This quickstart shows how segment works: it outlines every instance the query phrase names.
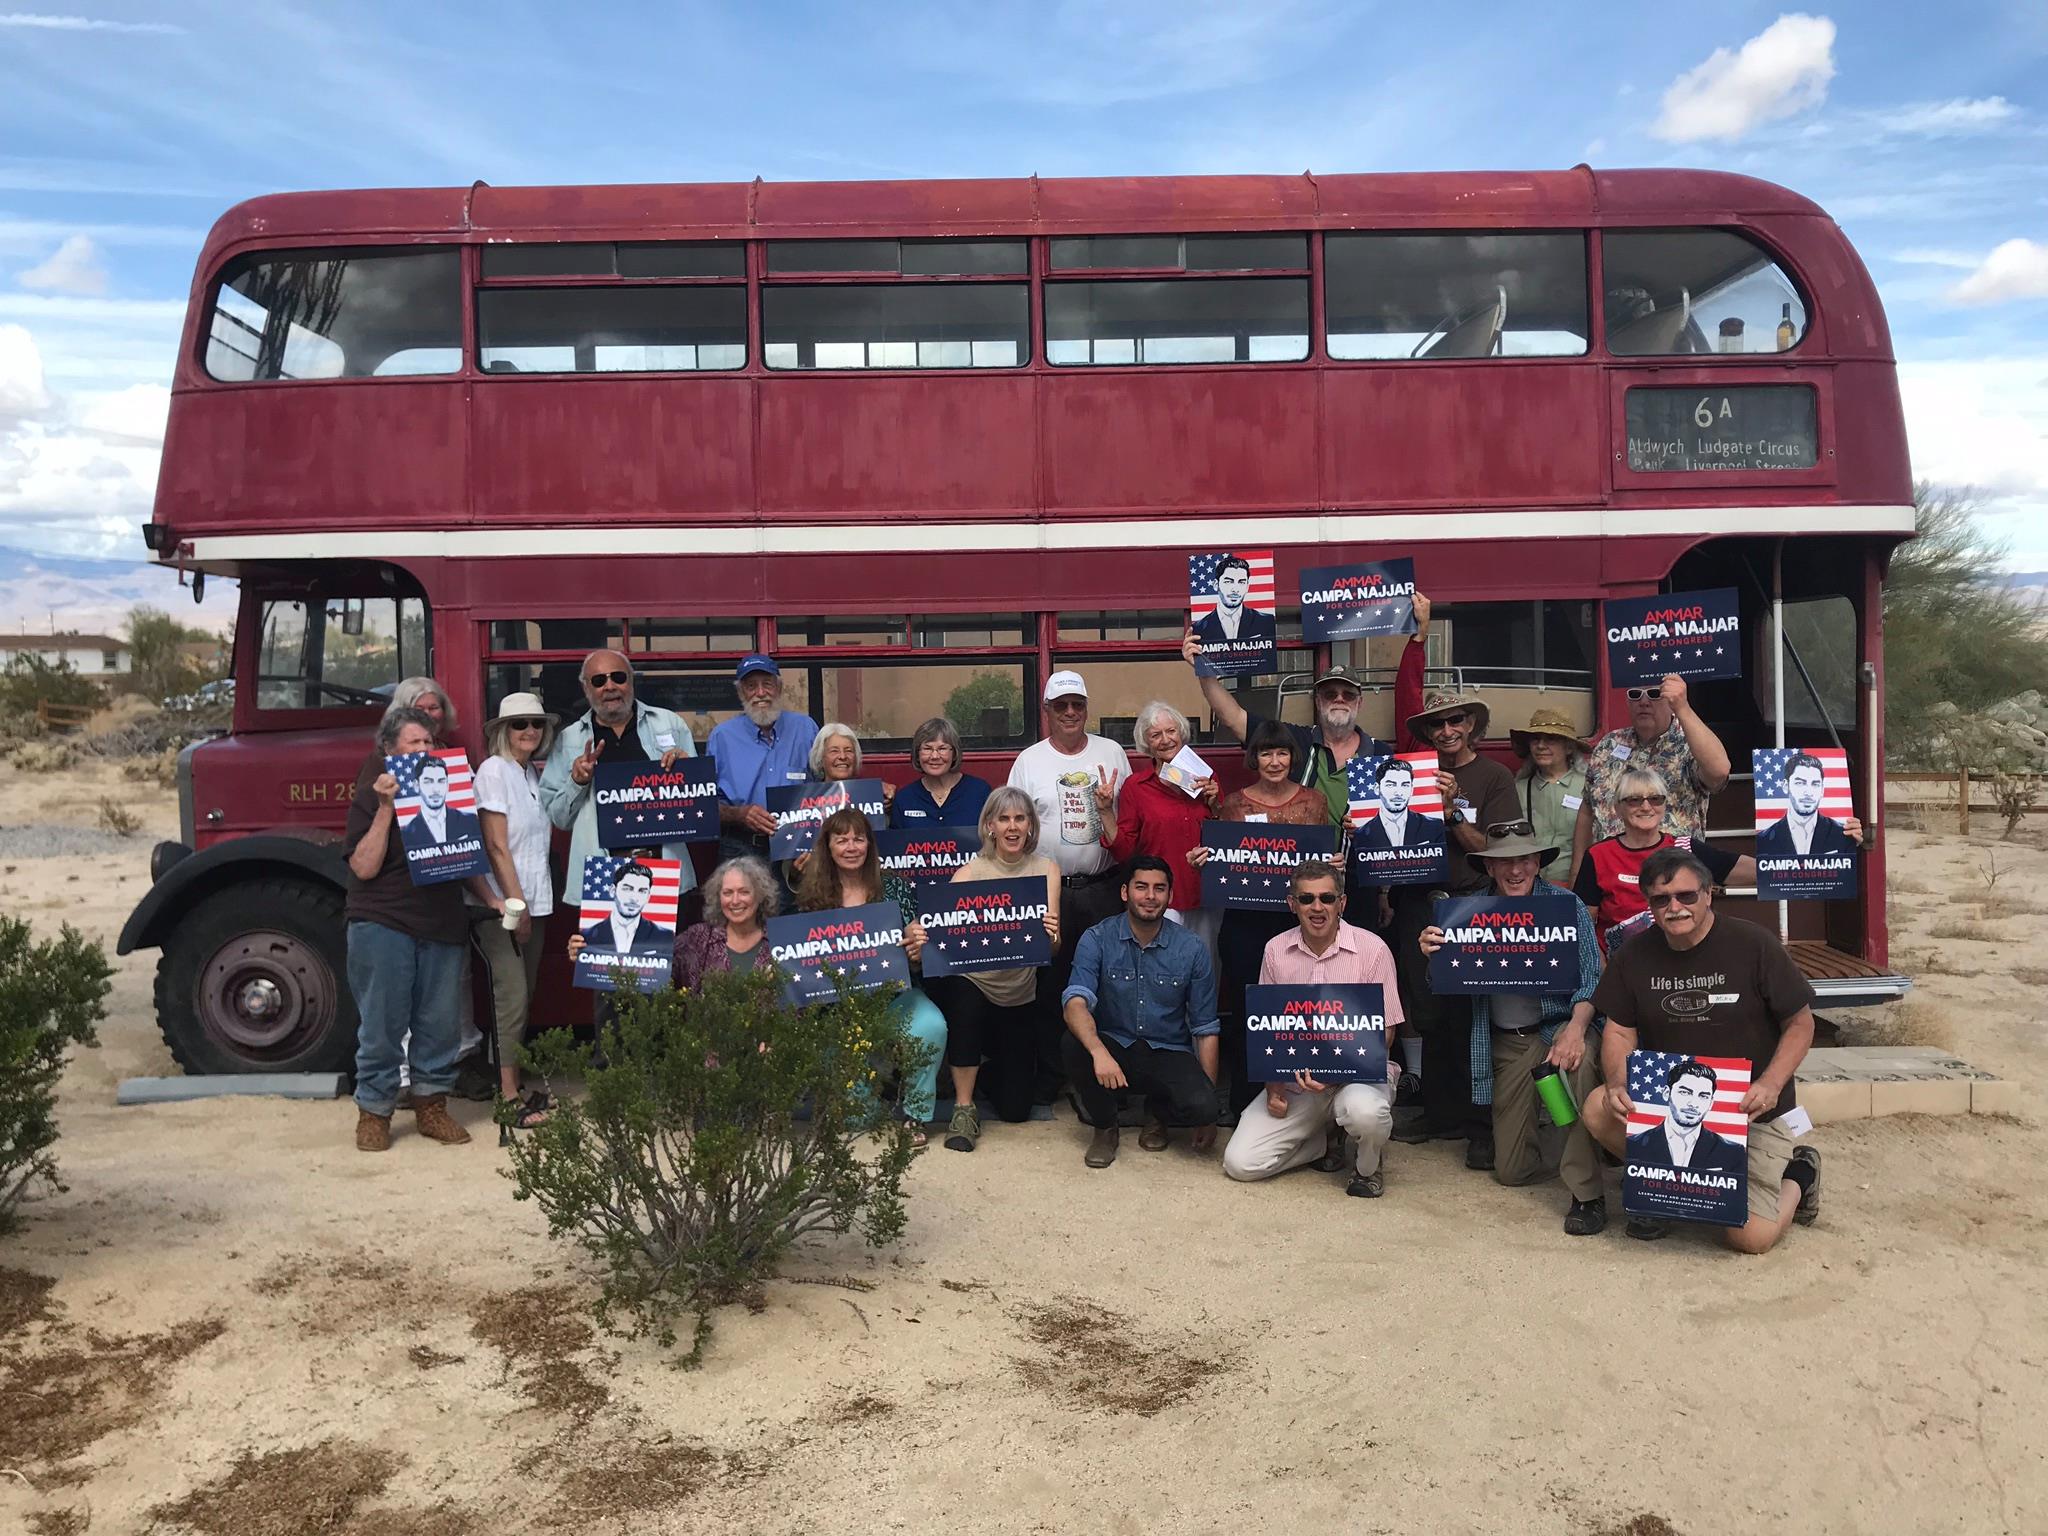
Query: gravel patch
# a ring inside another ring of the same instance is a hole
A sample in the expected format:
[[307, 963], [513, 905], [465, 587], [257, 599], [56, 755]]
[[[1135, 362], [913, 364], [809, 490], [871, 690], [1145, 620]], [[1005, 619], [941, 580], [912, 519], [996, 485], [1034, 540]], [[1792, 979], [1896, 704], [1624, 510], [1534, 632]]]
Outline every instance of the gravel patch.
[[132, 852], [139, 866], [145, 866], [153, 840], [143, 836], [121, 836], [104, 830], [55, 825], [0, 826], [0, 859], [74, 857], [92, 857], [121, 852]]

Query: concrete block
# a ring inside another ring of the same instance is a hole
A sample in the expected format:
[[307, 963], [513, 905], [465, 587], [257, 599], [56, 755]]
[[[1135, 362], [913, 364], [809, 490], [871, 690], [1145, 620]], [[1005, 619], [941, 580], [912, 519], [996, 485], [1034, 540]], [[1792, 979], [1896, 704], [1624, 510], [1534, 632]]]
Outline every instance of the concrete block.
[[179, 1077], [141, 1077], [121, 1080], [117, 1089], [117, 1104], [126, 1105], [175, 1102], [221, 1096], [273, 1096], [296, 1099], [335, 1099], [343, 1093], [344, 1076], [335, 1073], [315, 1074], [276, 1073]]
[[1872, 1115], [1872, 1085], [1867, 1081], [1838, 1080], [1809, 1082], [1802, 1072], [1797, 1081], [1796, 1094], [1798, 1104], [1805, 1109], [1816, 1124], [1821, 1124], [1868, 1118]]
[[1871, 1085], [1871, 1112], [1875, 1117], [1896, 1114], [1961, 1115], [1970, 1113], [1972, 1093], [1970, 1080], [1932, 1077], [1919, 1080], [1893, 1081], [1874, 1081]]
[[2017, 1115], [2022, 1112], [2023, 1096], [2019, 1084], [1993, 1078], [1983, 1078], [1971, 1081], [1971, 1112], [1978, 1114], [1994, 1114]]

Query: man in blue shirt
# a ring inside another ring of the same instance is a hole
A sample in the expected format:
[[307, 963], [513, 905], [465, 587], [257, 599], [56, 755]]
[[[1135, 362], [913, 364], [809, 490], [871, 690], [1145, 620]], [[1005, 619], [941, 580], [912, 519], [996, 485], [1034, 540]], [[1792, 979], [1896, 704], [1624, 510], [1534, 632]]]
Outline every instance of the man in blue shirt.
[[1085, 1119], [1096, 1129], [1084, 1160], [1093, 1169], [1112, 1164], [1120, 1141], [1116, 1093], [1127, 1089], [1145, 1097], [1147, 1118], [1139, 1144], [1150, 1151], [1166, 1147], [1169, 1126], [1193, 1127], [1192, 1146], [1204, 1152], [1214, 1143], [1219, 1050], [1216, 978], [1205, 945], [1185, 927], [1167, 920], [1173, 875], [1165, 859], [1141, 854], [1128, 863], [1122, 888], [1125, 911], [1092, 926], [1077, 943], [1070, 981], [1062, 996], [1065, 1023], [1064, 1062]]
[[716, 760], [721, 822], [720, 858], [749, 854], [765, 855], [776, 823], [764, 804], [766, 790], [805, 781], [811, 777], [807, 760], [819, 726], [809, 716], [782, 708], [783, 682], [777, 663], [765, 654], [750, 654], [738, 664], [734, 681], [743, 712], [715, 727], [707, 739], [707, 753]]

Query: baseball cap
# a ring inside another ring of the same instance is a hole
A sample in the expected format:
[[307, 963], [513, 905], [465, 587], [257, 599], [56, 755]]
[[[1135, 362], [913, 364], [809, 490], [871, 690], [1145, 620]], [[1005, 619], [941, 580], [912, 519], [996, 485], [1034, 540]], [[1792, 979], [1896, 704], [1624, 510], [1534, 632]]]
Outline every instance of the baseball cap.
[[754, 653], [746, 656], [738, 664], [735, 675], [735, 682], [757, 673], [766, 673], [780, 677], [780, 669], [772, 658], [764, 654]]
[[1058, 697], [1076, 695], [1086, 698], [1089, 694], [1085, 682], [1079, 672], [1064, 670], [1054, 673], [1048, 678], [1042, 698], [1048, 702]]
[[1360, 676], [1349, 667], [1342, 665], [1333, 665], [1320, 674], [1316, 679], [1314, 687], [1319, 688], [1326, 683], [1340, 682], [1363, 692], [1365, 685]]

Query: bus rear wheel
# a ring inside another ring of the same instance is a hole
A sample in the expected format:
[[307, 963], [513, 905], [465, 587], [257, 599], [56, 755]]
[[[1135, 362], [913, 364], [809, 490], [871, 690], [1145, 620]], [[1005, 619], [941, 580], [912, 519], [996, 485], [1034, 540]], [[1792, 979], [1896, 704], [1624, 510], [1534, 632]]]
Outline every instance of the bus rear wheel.
[[261, 1072], [347, 1072], [354, 1065], [357, 1013], [346, 984], [344, 899], [338, 890], [299, 880], [262, 880], [218, 892], [199, 902], [164, 941], [154, 991], [160, 1028], [174, 1059], [191, 1075]]

